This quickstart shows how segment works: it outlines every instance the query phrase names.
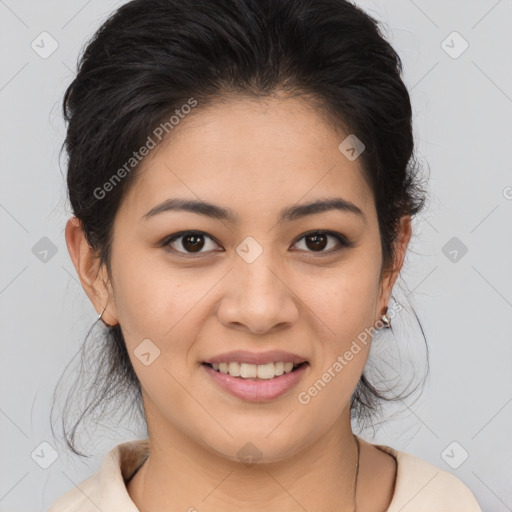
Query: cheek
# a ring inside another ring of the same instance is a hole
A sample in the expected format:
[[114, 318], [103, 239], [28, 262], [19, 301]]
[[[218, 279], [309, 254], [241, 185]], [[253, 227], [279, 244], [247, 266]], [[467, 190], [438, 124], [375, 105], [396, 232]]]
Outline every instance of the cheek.
[[143, 339], [152, 339], [162, 353], [181, 350], [180, 340], [184, 339], [182, 335], [184, 328], [188, 330], [188, 337], [194, 333], [190, 331], [190, 318], [198, 313], [196, 307], [204, 293], [204, 289], [196, 289], [186, 284], [191, 281], [186, 277], [186, 273], [173, 271], [163, 261], [155, 263], [154, 259], [149, 261], [147, 255], [133, 253], [117, 261], [115, 277], [116, 289], [116, 309], [119, 322], [122, 326], [128, 348], [134, 350]]
[[303, 290], [308, 291], [302, 298], [315, 314], [309, 316], [315, 323], [313, 335], [316, 340], [316, 348], [314, 352], [317, 364], [312, 367], [312, 373], [306, 387], [302, 387], [304, 401], [297, 397], [300, 404], [306, 405], [319, 414], [329, 414], [333, 422], [350, 400], [351, 395], [358, 382], [367, 360], [371, 344], [375, 312], [378, 296], [380, 262], [368, 248], [356, 254], [356, 251], [337, 268], [317, 275]]
[[304, 302], [315, 314], [318, 323], [326, 340], [347, 341], [369, 326], [373, 325], [375, 312], [378, 296], [379, 283], [378, 269], [376, 263], [363, 258], [354, 257], [349, 261], [337, 268], [319, 275], [315, 278], [308, 279], [309, 283], [301, 287], [300, 297]]
[[168, 410], [169, 397], [172, 397], [174, 407], [178, 410], [186, 410], [190, 406], [187, 397], [179, 383], [187, 382], [196, 362], [190, 349], [204, 320], [199, 318], [201, 314], [200, 299], [204, 294], [204, 289], [196, 289], [187, 285], [182, 275], [162, 268], [156, 265], [145, 266], [141, 259], [137, 259], [137, 265], [127, 262], [117, 268], [116, 304], [119, 320], [130, 359], [142, 387], [161, 411]]
[[321, 292], [311, 292], [305, 300], [306, 304], [313, 303], [316, 321], [315, 335], [317, 346], [314, 352], [317, 364], [312, 365], [310, 379], [298, 390], [296, 400], [305, 411], [305, 420], [312, 429], [317, 428], [314, 418], [322, 416], [326, 425], [331, 425], [337, 420], [344, 409], [349, 406], [351, 396], [361, 376], [369, 354], [376, 301], [378, 276], [364, 269], [357, 272], [355, 266], [348, 272], [339, 272], [337, 277], [328, 279], [330, 286], [320, 287]]

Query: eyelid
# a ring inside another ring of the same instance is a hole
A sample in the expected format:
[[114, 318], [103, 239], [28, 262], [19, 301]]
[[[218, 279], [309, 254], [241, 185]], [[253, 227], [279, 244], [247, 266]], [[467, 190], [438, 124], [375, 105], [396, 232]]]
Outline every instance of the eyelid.
[[[336, 239], [340, 245], [340, 247], [326, 251], [321, 251], [317, 252], [313, 251], [301, 251], [313, 257], [320, 257], [330, 255], [339, 252], [340, 250], [354, 247], [356, 244], [343, 234], [335, 231], [329, 230], [315, 229], [317, 230], [311, 230], [300, 235], [296, 239], [293, 243], [292, 246], [296, 244], [301, 240], [310, 235], [317, 234], [330, 236]], [[191, 234], [200, 235], [210, 239], [218, 245], [221, 245], [215, 240], [216, 239], [204, 231], [196, 230], [184, 230], [164, 238], [160, 245], [165, 248], [175, 241], [187, 235]], [[196, 253], [189, 253], [180, 251], [170, 248], [170, 251], [176, 254], [187, 257], [197, 257], [203, 254], [209, 254], [211, 251], [200, 252]]]

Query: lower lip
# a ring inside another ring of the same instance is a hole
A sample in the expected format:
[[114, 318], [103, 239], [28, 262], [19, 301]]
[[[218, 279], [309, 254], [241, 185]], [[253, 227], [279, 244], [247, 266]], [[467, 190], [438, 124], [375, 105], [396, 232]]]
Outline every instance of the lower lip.
[[269, 401], [277, 398], [291, 389], [300, 381], [309, 365], [306, 363], [297, 368], [296, 370], [271, 379], [259, 380], [244, 379], [231, 376], [217, 371], [205, 364], [201, 364], [205, 370], [214, 380], [220, 387], [232, 395], [247, 401], [256, 402], [260, 402]]

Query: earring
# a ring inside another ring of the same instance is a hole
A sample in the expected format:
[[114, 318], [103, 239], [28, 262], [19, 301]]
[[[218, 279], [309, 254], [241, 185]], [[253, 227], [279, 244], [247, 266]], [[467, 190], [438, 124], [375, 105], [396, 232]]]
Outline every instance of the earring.
[[385, 324], [385, 328], [390, 328], [391, 326], [391, 317], [386, 313], [381, 316], [381, 319], [384, 324]]

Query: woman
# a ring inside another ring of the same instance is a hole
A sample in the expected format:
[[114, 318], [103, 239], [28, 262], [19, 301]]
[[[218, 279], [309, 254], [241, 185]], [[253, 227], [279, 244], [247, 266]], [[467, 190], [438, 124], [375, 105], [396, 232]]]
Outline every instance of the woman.
[[74, 215], [66, 225], [66, 243], [81, 282], [106, 328], [107, 381], [133, 390], [142, 402], [149, 438], [120, 444], [107, 455], [99, 472], [52, 504], [50, 511], [270, 511], [481, 511], [471, 491], [453, 475], [407, 453], [367, 442], [352, 434], [351, 420], [367, 415], [381, 396], [363, 375], [373, 336], [389, 327], [396, 312], [390, 304], [391, 293], [402, 266], [411, 234], [411, 219], [425, 203], [414, 163], [410, 97], [401, 79], [401, 60], [380, 32], [377, 22], [347, 0], [135, 0], [124, 5], [100, 28], [82, 55], [77, 76], [65, 94], [64, 111], [67, 122], [68, 188]]

